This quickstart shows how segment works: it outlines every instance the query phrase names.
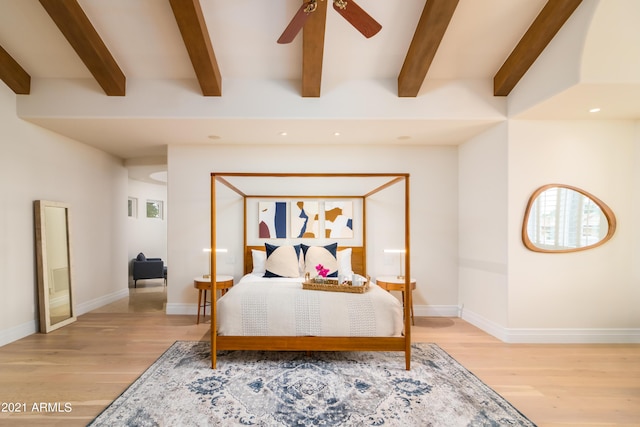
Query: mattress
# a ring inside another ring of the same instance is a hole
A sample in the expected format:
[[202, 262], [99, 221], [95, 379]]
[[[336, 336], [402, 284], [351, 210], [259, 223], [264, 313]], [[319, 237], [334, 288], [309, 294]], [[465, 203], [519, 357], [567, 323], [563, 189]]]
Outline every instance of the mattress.
[[399, 300], [375, 284], [371, 284], [369, 290], [363, 294], [309, 290], [302, 289], [302, 278], [265, 278], [255, 274], [249, 274], [245, 276], [217, 301], [217, 317], [218, 335], [233, 336], [321, 336], [344, 337], [394, 337], [401, 336], [403, 331], [403, 307]]

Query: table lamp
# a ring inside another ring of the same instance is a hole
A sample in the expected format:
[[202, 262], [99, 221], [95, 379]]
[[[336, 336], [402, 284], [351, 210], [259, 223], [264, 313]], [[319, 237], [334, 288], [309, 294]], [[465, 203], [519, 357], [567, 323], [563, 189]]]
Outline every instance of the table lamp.
[[404, 257], [405, 252], [406, 254], [406, 249], [384, 249], [384, 253], [395, 254], [399, 254], [399, 260], [400, 264], [399, 275], [397, 275], [398, 280], [399, 279], [404, 279], [405, 277], [403, 273]]
[[[208, 274], [204, 274], [202, 278], [210, 278], [211, 276], [211, 248], [205, 248], [204, 247], [203, 252], [208, 252]], [[228, 252], [228, 250], [224, 248], [216, 248], [216, 253], [224, 253]]]

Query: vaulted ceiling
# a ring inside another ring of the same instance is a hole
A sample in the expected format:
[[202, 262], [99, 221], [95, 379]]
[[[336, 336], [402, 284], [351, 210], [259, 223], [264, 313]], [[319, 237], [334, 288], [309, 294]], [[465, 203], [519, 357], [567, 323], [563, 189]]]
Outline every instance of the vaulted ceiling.
[[[382, 25], [380, 33], [367, 40], [324, 0], [318, 0], [317, 10], [310, 15], [302, 31], [291, 44], [280, 45], [275, 42], [304, 1], [300, 0], [0, 0], [0, 79], [19, 96], [24, 111], [31, 111], [35, 102], [49, 105], [36, 108], [53, 110], [52, 93], [62, 105], [76, 102], [87, 88], [107, 109], [122, 106], [123, 116], [99, 123], [100, 117], [73, 117], [73, 112], [25, 114], [26, 119], [124, 158], [158, 154], [158, 148], [171, 143], [203, 143], [195, 129], [211, 142], [242, 143], [274, 142], [286, 132], [299, 130], [298, 141], [324, 142], [313, 136], [319, 132], [312, 122], [331, 129], [347, 129], [341, 142], [358, 143], [376, 139], [366, 132], [381, 133], [376, 125], [387, 126], [395, 139], [408, 140], [412, 134], [401, 112], [385, 118], [378, 105], [370, 112], [349, 113], [385, 102], [375, 98], [377, 92], [394, 92], [396, 109], [424, 110], [425, 87], [438, 87], [440, 81], [492, 81], [491, 95], [499, 102], [511, 92], [552, 39], [579, 6], [583, 0], [358, 0], [358, 4]], [[181, 90], [194, 94], [188, 81], [196, 81], [201, 101], [190, 99], [207, 112], [195, 116], [159, 112], [152, 96], [147, 96], [150, 108], [130, 106], [138, 101], [138, 87], [149, 82], [169, 82], [176, 103], [181, 102]], [[450, 124], [434, 123], [418, 138], [425, 143], [458, 143], [491, 121], [478, 120], [465, 123], [453, 120]], [[278, 112], [261, 118], [259, 112], [266, 96]], [[233, 117], [221, 117], [216, 110], [237, 108]], [[341, 99], [355, 93], [363, 94], [357, 103]], [[298, 98], [318, 101], [291, 101], [292, 91]], [[171, 123], [172, 129], [165, 128], [156, 119]], [[241, 117], [243, 108], [250, 112]], [[92, 85], [99, 85], [100, 95]]]

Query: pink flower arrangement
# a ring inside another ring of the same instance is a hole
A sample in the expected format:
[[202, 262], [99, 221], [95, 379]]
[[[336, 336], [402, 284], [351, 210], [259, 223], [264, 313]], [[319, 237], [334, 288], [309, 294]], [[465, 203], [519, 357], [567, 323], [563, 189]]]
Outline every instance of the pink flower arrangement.
[[318, 264], [315, 268], [319, 276], [326, 278], [328, 273], [329, 273], [329, 269], [324, 268], [322, 264]]

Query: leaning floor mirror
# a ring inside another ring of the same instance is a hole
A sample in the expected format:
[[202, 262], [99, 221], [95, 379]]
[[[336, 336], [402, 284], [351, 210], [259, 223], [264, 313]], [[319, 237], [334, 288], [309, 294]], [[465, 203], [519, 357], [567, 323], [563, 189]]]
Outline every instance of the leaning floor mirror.
[[70, 206], [64, 203], [38, 200], [34, 202], [35, 220], [36, 254], [39, 300], [40, 332], [47, 333], [76, 321], [73, 291], [71, 245], [70, 240]]

